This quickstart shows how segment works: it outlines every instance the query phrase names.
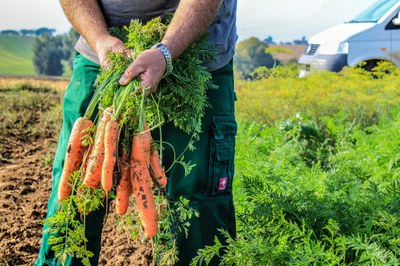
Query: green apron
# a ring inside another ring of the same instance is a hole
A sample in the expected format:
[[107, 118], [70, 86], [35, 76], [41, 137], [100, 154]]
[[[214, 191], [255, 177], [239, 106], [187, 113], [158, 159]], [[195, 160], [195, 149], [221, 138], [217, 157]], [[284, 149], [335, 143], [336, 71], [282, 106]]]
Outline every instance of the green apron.
[[[234, 102], [236, 97], [233, 84], [233, 72], [231, 63], [220, 69], [212, 72], [214, 83], [220, 88], [207, 92], [211, 106], [207, 110], [202, 122], [202, 132], [200, 136], [200, 140], [195, 142], [196, 150], [183, 153], [185, 160], [197, 165], [192, 170], [189, 175], [185, 177], [183, 167], [176, 163], [168, 174], [168, 196], [173, 201], [182, 196], [190, 200], [191, 207], [198, 211], [200, 216], [190, 220], [189, 234], [187, 239], [183, 234], [178, 236], [179, 263], [176, 265], [188, 265], [199, 249], [213, 244], [215, 235], [221, 236], [218, 229], [226, 229], [233, 238], [236, 234], [234, 209], [232, 197], [232, 185], [234, 170], [234, 156], [235, 136], [237, 132], [237, 126], [234, 115]], [[50, 217], [56, 213], [59, 207], [57, 196], [58, 185], [65, 157], [65, 153], [72, 125], [77, 118], [83, 116], [94, 91], [93, 85], [99, 70], [99, 66], [76, 53], [73, 67], [74, 71], [69, 85], [64, 96], [63, 105], [63, 124], [53, 166], [52, 181], [52, 192], [49, 199], [47, 217]], [[91, 261], [91, 265], [97, 265], [101, 246], [101, 234], [105, 209], [101, 209], [91, 213], [86, 218], [86, 223], [91, 225], [86, 230], [86, 236], [88, 240], [87, 248], [95, 254]], [[186, 147], [190, 137], [169, 123], [162, 127], [163, 140], [173, 145], [176, 153], [180, 154]], [[56, 260], [48, 242], [49, 234], [44, 232], [38, 258], [35, 265], [60, 265]], [[164, 165], [170, 165], [173, 159], [168, 149], [163, 152]], [[80, 259], [68, 258], [67, 265], [81, 265]], [[218, 265], [217, 257], [209, 265]]]

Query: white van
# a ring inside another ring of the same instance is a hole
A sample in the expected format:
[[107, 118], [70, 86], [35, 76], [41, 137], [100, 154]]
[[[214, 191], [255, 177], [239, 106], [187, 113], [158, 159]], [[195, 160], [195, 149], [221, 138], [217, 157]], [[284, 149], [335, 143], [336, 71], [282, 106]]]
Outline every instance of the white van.
[[300, 70], [299, 76], [303, 76], [314, 70], [340, 71], [345, 66], [354, 66], [365, 61], [364, 69], [371, 70], [378, 62], [383, 60], [392, 62], [400, 68], [400, 0], [378, 0], [353, 20], [334, 26], [311, 37], [304, 54], [299, 58]]

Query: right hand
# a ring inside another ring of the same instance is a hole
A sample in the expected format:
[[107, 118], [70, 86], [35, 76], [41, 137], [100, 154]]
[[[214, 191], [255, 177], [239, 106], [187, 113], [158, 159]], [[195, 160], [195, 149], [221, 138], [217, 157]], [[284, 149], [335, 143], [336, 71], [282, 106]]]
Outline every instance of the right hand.
[[103, 67], [107, 66], [110, 62], [107, 56], [108, 52], [117, 52], [127, 55], [125, 56], [129, 56], [131, 52], [131, 50], [126, 47], [125, 46], [123, 42], [119, 39], [110, 35], [105, 35], [107, 36], [99, 37], [95, 45], [95, 50], [99, 59], [99, 60], [101, 67]]
[[141, 53], [136, 59], [125, 71], [119, 82], [122, 85], [126, 85], [132, 80], [138, 76], [141, 80], [141, 87], [150, 87], [150, 93], [154, 93], [158, 86], [158, 84], [164, 75], [166, 70], [166, 62], [164, 57], [160, 50], [156, 49], [148, 49]]

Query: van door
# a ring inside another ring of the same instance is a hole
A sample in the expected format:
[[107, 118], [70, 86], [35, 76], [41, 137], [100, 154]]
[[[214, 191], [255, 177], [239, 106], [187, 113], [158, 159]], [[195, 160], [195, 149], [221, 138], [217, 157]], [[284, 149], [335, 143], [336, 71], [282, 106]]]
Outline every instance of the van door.
[[394, 23], [395, 18], [396, 19], [400, 19], [399, 14], [400, 16], [400, 11], [396, 16], [392, 18], [392, 19], [388, 24], [385, 29], [390, 31], [391, 39], [391, 61], [399, 67], [400, 67], [400, 27], [399, 23]]

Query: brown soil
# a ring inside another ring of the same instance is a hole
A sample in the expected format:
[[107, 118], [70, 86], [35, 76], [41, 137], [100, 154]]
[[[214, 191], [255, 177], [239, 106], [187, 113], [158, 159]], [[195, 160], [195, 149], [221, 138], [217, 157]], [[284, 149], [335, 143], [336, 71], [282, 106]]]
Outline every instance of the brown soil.
[[[55, 151], [56, 141], [54, 137], [59, 129], [38, 134], [33, 134], [14, 128], [1, 126], [0, 135], [0, 265], [33, 265], [38, 253], [41, 241], [42, 226], [40, 222], [46, 218], [47, 202], [51, 188], [51, 166], [47, 159]], [[138, 240], [130, 240], [128, 236], [117, 231], [115, 215], [109, 215], [103, 230], [102, 248], [99, 265], [150, 265], [151, 258], [150, 243], [142, 243]], [[39, 113], [44, 111], [39, 109], [32, 110], [29, 125], [34, 125], [40, 117]], [[1, 90], [0, 93], [8, 93]], [[0, 120], [0, 124], [5, 123]]]

